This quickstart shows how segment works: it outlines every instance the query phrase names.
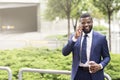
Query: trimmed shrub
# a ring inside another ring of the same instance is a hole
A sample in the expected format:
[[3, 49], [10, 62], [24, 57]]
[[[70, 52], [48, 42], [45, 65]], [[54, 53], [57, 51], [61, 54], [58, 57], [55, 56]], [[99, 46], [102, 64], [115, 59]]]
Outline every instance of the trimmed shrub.
[[[71, 55], [67, 56], [66, 57], [62, 55], [61, 51], [61, 47], [60, 49], [55, 49], [41, 48], [34, 48], [30, 47], [28, 48], [17, 49], [9, 50], [0, 50], [0, 66], [7, 66], [11, 68], [12, 70], [13, 75], [12, 80], [16, 80], [18, 79], [18, 75], [19, 69], [24, 68], [31, 68], [44, 69], [61, 70], [71, 70], [71, 64], [72, 62], [71, 57], [72, 57]], [[23, 80], [68, 80], [70, 79], [70, 75], [65, 75], [51, 74], [47, 74], [31, 72], [24, 72], [23, 75]], [[120, 54], [111, 54], [111, 60], [107, 67], [105, 68], [105, 72], [111, 76], [112, 78], [112, 80], [120, 80], [120, 63], [119, 65]], [[0, 71], [0, 80], [8, 80], [8, 76], [6, 71]]]

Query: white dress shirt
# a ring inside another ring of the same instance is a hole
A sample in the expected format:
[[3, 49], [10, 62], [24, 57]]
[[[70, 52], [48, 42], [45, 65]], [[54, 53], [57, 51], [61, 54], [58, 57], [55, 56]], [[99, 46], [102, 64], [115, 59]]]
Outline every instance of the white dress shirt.
[[[86, 49], [87, 53], [86, 52], [87, 55], [87, 62], [91, 61], [90, 60], [90, 54], [92, 41], [92, 35], [93, 31], [89, 32], [91, 33], [88, 33], [86, 38], [87, 40], [87, 49], [86, 47], [87, 51]], [[82, 48], [82, 44], [85, 34], [85, 33], [83, 33], [81, 41], [81, 46]]]

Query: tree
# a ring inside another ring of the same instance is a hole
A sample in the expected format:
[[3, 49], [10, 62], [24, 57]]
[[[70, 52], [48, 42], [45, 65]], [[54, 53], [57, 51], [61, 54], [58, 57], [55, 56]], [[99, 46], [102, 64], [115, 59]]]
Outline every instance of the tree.
[[46, 11], [46, 17], [50, 19], [51, 20], [55, 19], [56, 16], [59, 16], [61, 18], [67, 18], [68, 22], [68, 39], [70, 35], [70, 21], [71, 13], [72, 9], [73, 9], [78, 5], [81, 0], [48, 0], [48, 7]]
[[[93, 0], [83, 0], [77, 5], [78, 6], [73, 8], [75, 9], [72, 9], [71, 15], [73, 27], [74, 27], [74, 32], [76, 30], [77, 22], [78, 24], [78, 19], [83, 12], [87, 12], [92, 14], [91, 15], [95, 18], [100, 19], [104, 17], [104, 16], [100, 11], [100, 10], [93, 5]], [[97, 13], [97, 14], [96, 15], [96, 13]]]
[[[73, 23], [74, 32], [76, 29], [76, 27], [78, 23], [78, 18], [79, 20], [80, 15], [83, 11], [90, 12], [91, 12], [91, 14], [95, 17], [99, 18], [102, 16], [98, 16], [98, 14], [101, 15], [101, 11], [100, 13], [99, 10], [93, 6], [95, 5], [92, 4], [92, 0], [48, 0], [48, 3], [45, 17], [50, 20], [54, 20], [56, 17], [63, 18], [67, 18], [68, 22], [68, 37], [69, 39], [70, 31], [70, 18], [72, 21], [72, 25]], [[97, 13], [97, 15], [94, 14]], [[93, 12], [95, 13], [92, 13]]]
[[104, 13], [103, 14], [107, 15], [108, 17], [109, 31], [109, 48], [111, 52], [111, 17], [114, 11], [116, 11], [117, 12], [120, 8], [120, 0], [93, 0], [94, 5], [99, 8], [100, 11]]

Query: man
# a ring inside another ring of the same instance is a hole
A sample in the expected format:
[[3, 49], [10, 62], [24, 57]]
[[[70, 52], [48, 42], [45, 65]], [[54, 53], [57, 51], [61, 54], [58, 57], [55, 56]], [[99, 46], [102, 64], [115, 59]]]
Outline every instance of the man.
[[85, 13], [81, 15], [80, 20], [80, 24], [78, 28], [75, 33], [75, 34], [72, 35], [68, 41], [67, 45], [64, 46], [62, 50], [63, 55], [66, 56], [70, 54], [72, 52], [73, 59], [72, 63], [72, 67], [71, 80], [104, 80], [104, 72], [103, 70], [107, 64], [108, 64], [110, 60], [110, 56], [108, 48], [107, 41], [105, 36], [95, 31], [93, 31], [93, 20], [90, 14], [89, 13]]

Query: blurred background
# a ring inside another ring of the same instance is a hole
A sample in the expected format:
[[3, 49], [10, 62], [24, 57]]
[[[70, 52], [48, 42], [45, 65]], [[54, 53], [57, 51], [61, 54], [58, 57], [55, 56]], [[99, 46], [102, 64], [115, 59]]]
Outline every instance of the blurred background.
[[[44, 44], [46, 45], [44, 46], [53, 46], [54, 44], [54, 48], [59, 46], [58, 45], [60, 44], [56, 37], [53, 38], [55, 39], [50, 40], [50, 43], [48, 40], [44, 39], [46, 36], [53, 35], [58, 35], [56, 34], [64, 35], [68, 35], [65, 37], [69, 37], [69, 35], [75, 31], [76, 27], [79, 22], [79, 17], [81, 13], [88, 12], [93, 16], [94, 20], [94, 28], [100, 32], [102, 33], [103, 31], [107, 37], [109, 43], [110, 51], [114, 53], [120, 53], [120, 5], [119, 0], [107, 1], [86, 0], [85, 1], [79, 0], [74, 0], [58, 1], [60, 2], [59, 4], [57, 0], [51, 1], [53, 0], [28, 0], [30, 1], [24, 0], [19, 1], [15, 0], [0, 0], [0, 44], [3, 46], [0, 46], [0, 49], [15, 48], [27, 46], [36, 46], [38, 47]], [[64, 41], [68, 40], [66, 39], [68, 38], [64, 39], [62, 40]], [[105, 6], [109, 6], [108, 8]]]

